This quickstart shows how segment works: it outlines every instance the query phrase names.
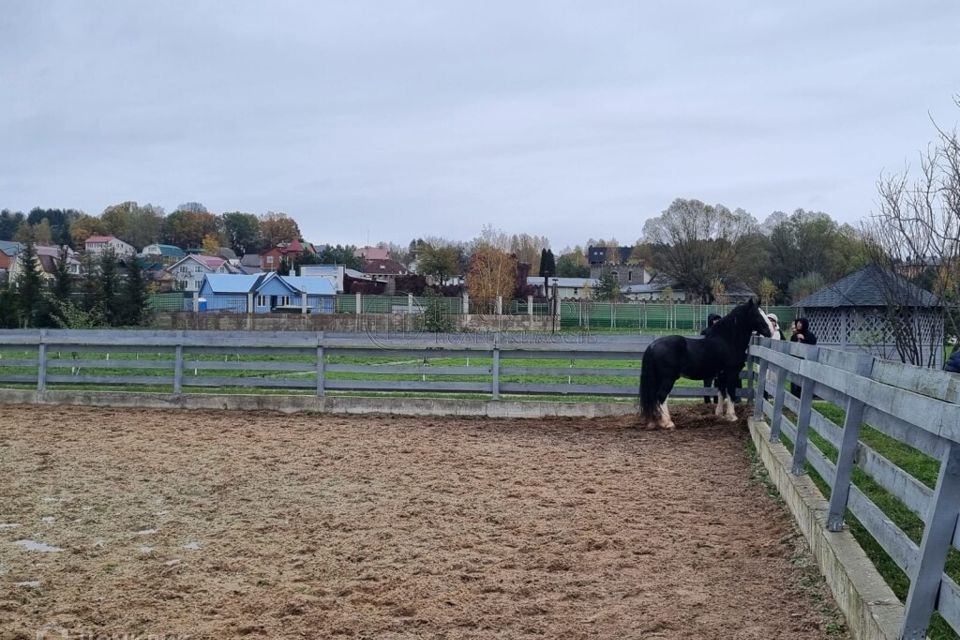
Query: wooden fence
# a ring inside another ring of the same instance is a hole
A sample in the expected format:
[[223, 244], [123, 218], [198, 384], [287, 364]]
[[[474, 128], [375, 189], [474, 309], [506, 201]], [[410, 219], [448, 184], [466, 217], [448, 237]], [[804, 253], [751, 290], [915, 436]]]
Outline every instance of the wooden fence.
[[[431, 334], [382, 336], [359, 334], [328, 335], [321, 332], [285, 332], [10, 330], [0, 332], [0, 384], [34, 386], [39, 392], [51, 388], [113, 389], [155, 391], [177, 394], [192, 392], [261, 392], [294, 391], [322, 396], [329, 392], [479, 394], [497, 400], [501, 395], [637, 397], [640, 360], [653, 337], [631, 336], [629, 340], [531, 334]], [[672, 397], [703, 397], [703, 388], [677, 387]]]
[[[877, 359], [866, 355], [766, 339], [755, 339], [749, 354], [759, 362], [758, 380], [764, 381], [770, 400], [756, 393], [754, 418], [765, 416], [770, 419], [770, 439], [776, 442], [783, 434], [793, 442], [793, 474], [803, 474], [807, 462], [830, 487], [829, 511], [824, 524], [831, 531], [841, 530], [848, 509], [910, 579], [902, 630], [903, 639], [924, 638], [934, 610], [956, 631], [960, 631], [960, 587], [944, 572], [949, 550], [960, 549], [960, 533], [957, 526], [960, 509], [960, 382], [960, 376]], [[940, 462], [939, 477], [932, 489], [861, 440], [862, 423]], [[851, 481], [855, 466], [924, 522], [919, 546]], [[815, 396], [845, 410], [842, 429], [815, 409]], [[835, 464], [810, 440], [810, 428], [838, 451]], [[799, 398], [788, 391], [787, 382], [801, 385]], [[766, 372], [775, 373], [775, 382], [770, 383]], [[793, 414], [795, 422], [787, 418], [785, 408]]]

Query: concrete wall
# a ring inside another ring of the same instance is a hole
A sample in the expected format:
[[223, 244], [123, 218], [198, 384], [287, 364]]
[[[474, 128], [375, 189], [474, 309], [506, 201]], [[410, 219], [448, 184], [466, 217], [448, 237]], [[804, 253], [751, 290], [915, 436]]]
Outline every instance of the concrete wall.
[[[153, 315], [151, 326], [157, 329], [212, 330], [309, 331], [411, 332], [416, 330], [416, 317], [405, 314], [255, 314], [204, 312], [200, 313], [184, 312], [160, 312]], [[472, 331], [549, 331], [554, 327], [550, 316], [504, 316], [471, 314], [450, 316], [458, 321], [461, 329]]]
[[312, 412], [347, 414], [390, 414], [414, 416], [471, 416], [501, 418], [590, 417], [636, 414], [637, 408], [634, 403], [599, 402], [595, 403], [497, 401], [477, 400], [391, 397], [387, 398], [339, 397], [227, 394], [191, 394], [177, 395], [154, 393], [88, 391], [40, 391], [0, 389], [0, 404], [97, 406], [101, 407], [163, 409], [195, 409], [249, 411], [276, 411], [285, 413]]

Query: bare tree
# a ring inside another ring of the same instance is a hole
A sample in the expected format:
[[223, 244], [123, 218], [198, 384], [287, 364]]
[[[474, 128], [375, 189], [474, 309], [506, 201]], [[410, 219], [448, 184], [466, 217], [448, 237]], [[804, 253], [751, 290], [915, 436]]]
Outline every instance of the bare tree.
[[[889, 330], [902, 361], [932, 367], [941, 348], [939, 331], [921, 331], [916, 289], [905, 284], [907, 278], [937, 296], [946, 308], [946, 331], [953, 336], [960, 334], [955, 306], [960, 297], [960, 170], [960, 143], [956, 129], [944, 129], [934, 124], [938, 136], [920, 156], [918, 170], [912, 173], [908, 166], [902, 172], [882, 175], [878, 182], [879, 209], [862, 225], [869, 259], [883, 274], [883, 293], [887, 301], [886, 317]], [[960, 96], [955, 101], [960, 106]]]
[[727, 276], [732, 272], [737, 258], [737, 245], [741, 238], [756, 229], [756, 220], [742, 208], [732, 211], [722, 205], [710, 206], [698, 200], [676, 199], [660, 216], [648, 220], [644, 226], [645, 241], [652, 243], [657, 267], [675, 278], [688, 292], [709, 301], [712, 281]]

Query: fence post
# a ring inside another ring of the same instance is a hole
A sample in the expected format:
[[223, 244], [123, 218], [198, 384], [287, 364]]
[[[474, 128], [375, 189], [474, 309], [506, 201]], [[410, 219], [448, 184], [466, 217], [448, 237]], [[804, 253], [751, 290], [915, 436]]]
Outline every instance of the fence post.
[[44, 392], [46, 388], [47, 366], [47, 358], [46, 329], [41, 329], [38, 347], [38, 365], [37, 392]]
[[[797, 432], [792, 461], [792, 474], [801, 476], [805, 471], [806, 454], [808, 438], [808, 433], [812, 407], [814, 382], [805, 378], [801, 390], [796, 428]], [[806, 360], [817, 362], [819, 358], [819, 347], [811, 347]]]
[[533, 296], [528, 294], [527, 299], [527, 308], [528, 316], [532, 317], [534, 315], [533, 304]]
[[502, 296], [497, 296], [496, 301], [496, 315], [501, 316], [503, 313], [503, 300]]
[[409, 317], [412, 317], [413, 312], [414, 308], [414, 297], [412, 293], [407, 293], [407, 312]]
[[905, 613], [901, 637], [905, 640], [921, 640], [926, 637], [926, 632], [938, 595], [945, 563], [960, 513], [960, 444], [951, 442], [942, 459], [938, 481], [929, 507], [915, 572], [911, 577], [910, 587], [905, 605]]
[[316, 352], [316, 395], [322, 398], [325, 394], [325, 365], [324, 342], [324, 331], [318, 332], [318, 344]]
[[492, 352], [492, 369], [491, 394], [493, 400], [499, 400], [499, 388], [500, 384], [499, 380], [500, 374], [500, 360], [499, 337], [499, 332], [494, 335], [494, 340]]
[[199, 292], [195, 290], [192, 294], [192, 309], [195, 314], [199, 311]]
[[779, 442], [780, 438], [782, 412], [783, 410], [785, 394], [785, 387], [786, 369], [777, 366], [776, 377], [776, 388], [774, 396], [774, 403], [769, 440], [772, 442]]
[[[828, 530], [835, 532], [842, 531], [854, 461], [858, 444], [859, 432], [865, 407], [864, 402], [848, 397], [841, 444], [837, 459], [835, 481], [831, 490], [829, 514], [827, 524]], [[872, 373], [873, 359], [869, 354], [859, 357], [856, 369], [856, 374], [862, 376], [868, 376]]]
[[463, 302], [462, 313], [465, 315], [469, 315], [469, 295], [466, 291], [463, 294]]
[[254, 292], [249, 292], [247, 295], [247, 314], [253, 314], [254, 310], [254, 302], [255, 296]]
[[361, 315], [363, 311], [362, 304], [362, 294], [359, 292], [355, 292], [355, 315]]
[[180, 339], [175, 348], [175, 357], [173, 377], [173, 393], [176, 395], [182, 395], [183, 372], [184, 366], [182, 337], [184, 336], [182, 330], [179, 334]]

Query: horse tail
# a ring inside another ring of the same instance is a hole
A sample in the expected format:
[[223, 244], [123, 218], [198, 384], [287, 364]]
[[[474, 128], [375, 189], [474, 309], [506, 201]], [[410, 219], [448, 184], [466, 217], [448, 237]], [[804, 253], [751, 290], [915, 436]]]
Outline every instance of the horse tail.
[[641, 418], [649, 422], [659, 420], [659, 410], [656, 361], [651, 348], [647, 348], [643, 356], [640, 380], [639, 397], [640, 412]]

